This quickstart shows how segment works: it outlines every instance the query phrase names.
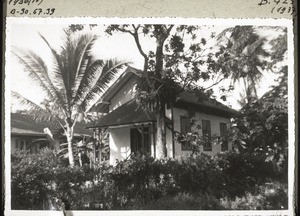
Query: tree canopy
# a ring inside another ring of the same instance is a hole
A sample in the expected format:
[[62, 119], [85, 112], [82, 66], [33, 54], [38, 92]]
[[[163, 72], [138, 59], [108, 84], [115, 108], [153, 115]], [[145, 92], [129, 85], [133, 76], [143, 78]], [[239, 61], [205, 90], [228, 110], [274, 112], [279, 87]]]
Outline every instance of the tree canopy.
[[271, 160], [277, 163], [281, 163], [286, 160], [288, 145], [288, 108], [287, 85], [287, 67], [284, 67], [281, 72], [281, 76], [277, 81], [278, 84], [265, 94], [259, 99], [253, 100], [244, 106], [240, 112], [241, 114], [235, 120], [235, 125], [232, 129], [231, 139], [240, 152], [260, 157], [266, 160]]
[[65, 29], [64, 32], [63, 42], [59, 50], [54, 49], [44, 36], [40, 35], [42, 40], [46, 43], [52, 55], [51, 64], [30, 50], [25, 50], [15, 49], [14, 54], [23, 66], [24, 70], [46, 96], [41, 105], [37, 104], [25, 98], [20, 94], [12, 91], [12, 95], [16, 98], [23, 104], [28, 106], [34, 115], [36, 120], [41, 120], [54, 121], [62, 127], [68, 140], [69, 162], [72, 167], [74, 165], [73, 146], [73, 132], [75, 123], [84, 117], [88, 116], [88, 112], [93, 105], [97, 102], [108, 85], [118, 71], [127, 64], [116, 59], [101, 60], [103, 59], [95, 59], [91, 50], [98, 36], [86, 34], [76, 34], [70, 29]]

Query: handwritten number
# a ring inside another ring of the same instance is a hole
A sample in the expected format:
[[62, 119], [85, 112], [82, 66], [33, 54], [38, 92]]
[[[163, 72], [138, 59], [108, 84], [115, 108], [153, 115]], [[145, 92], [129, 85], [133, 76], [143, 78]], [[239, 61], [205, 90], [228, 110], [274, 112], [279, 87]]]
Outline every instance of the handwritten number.
[[274, 6], [271, 11], [272, 14], [275, 8]]
[[45, 14], [50, 15], [51, 15], [55, 12], [55, 8], [47, 8]]
[[278, 5], [280, 2], [280, 0], [274, 0], [274, 2]]
[[34, 14], [40, 15], [42, 11], [42, 9], [40, 8], [38, 8], [34, 10], [33, 13]]
[[296, 11], [296, 8], [294, 7], [292, 7], [292, 14], [291, 12], [292, 16]]
[[28, 14], [28, 10], [27, 10], [24, 8], [22, 8], [20, 12], [20, 15], [24, 14]]
[[269, 3], [268, 0], [261, 0], [261, 2], [257, 5], [261, 6]]
[[15, 14], [16, 10], [17, 9], [12, 9], [10, 13], [13, 14]]
[[55, 8], [52, 8], [50, 14], [51, 15], [55, 12]]

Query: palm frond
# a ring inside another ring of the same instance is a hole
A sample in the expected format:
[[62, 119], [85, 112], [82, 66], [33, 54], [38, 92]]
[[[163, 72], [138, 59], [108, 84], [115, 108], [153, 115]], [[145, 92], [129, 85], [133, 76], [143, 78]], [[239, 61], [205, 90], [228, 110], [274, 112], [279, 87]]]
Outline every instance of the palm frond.
[[230, 27], [232, 28], [227, 28], [220, 33], [216, 36], [217, 41], [223, 40], [225, 37], [227, 33], [232, 33], [232, 32], [234, 28], [235, 27]]
[[[31, 51], [25, 52], [21, 50], [17, 50], [12, 52], [18, 59], [20, 63], [24, 66], [25, 72], [27, 72], [29, 76], [37, 85], [39, 87], [52, 99], [53, 95], [48, 86], [43, 74], [44, 71], [48, 71], [46, 66], [42, 60], [38, 63], [36, 59], [34, 59], [36, 55], [32, 52]], [[22, 56], [20, 55], [23, 54]]]
[[41, 57], [29, 50], [26, 51], [18, 49], [14, 49], [16, 50], [12, 53], [17, 57], [21, 64], [25, 67], [25, 71], [28, 72], [30, 78], [45, 92], [49, 99], [53, 100], [54, 101], [57, 97], [59, 104], [58, 104], [61, 108], [65, 107], [62, 99], [56, 88], [53, 84], [49, 76], [49, 72], [47, 66]]
[[76, 63], [75, 73], [74, 80], [72, 84], [72, 98], [74, 98], [78, 92], [79, 87], [83, 79], [84, 75], [87, 70], [95, 60], [94, 60], [92, 55], [91, 54], [91, 49], [95, 42], [98, 37], [94, 36], [90, 36], [84, 35], [79, 38], [78, 45], [76, 49], [74, 54], [75, 54], [74, 58]]
[[24, 97], [18, 93], [14, 91], [12, 91], [11, 94], [11, 96], [17, 100], [20, 104], [21, 105], [23, 105], [27, 107], [30, 114], [31, 115], [25, 115], [28, 117], [34, 120], [34, 121], [43, 122], [53, 122], [54, 121], [60, 124], [59, 118], [57, 117], [57, 113], [53, 113], [54, 110], [48, 109], [45, 107], [43, 107]]
[[101, 76], [98, 79], [96, 83], [93, 87], [83, 99], [79, 107], [87, 112], [88, 112], [91, 107], [99, 100], [103, 93], [108, 87], [108, 85], [115, 77], [115, 76], [120, 70], [121, 69], [128, 64], [128, 62], [120, 61], [119, 61], [115, 59], [110, 59], [112, 60], [107, 60], [102, 70]]
[[90, 64], [90, 65], [86, 70], [78, 87], [77, 93], [73, 99], [72, 104], [77, 105], [79, 105], [84, 99], [89, 92], [95, 85], [97, 82], [97, 81], [101, 76], [105, 63], [103, 60], [97, 60]]
[[63, 59], [61, 55], [59, 55], [55, 49], [54, 49], [43, 35], [39, 34], [40, 36], [47, 45], [51, 51], [54, 60], [53, 63], [53, 83], [59, 90], [60, 93], [62, 98], [65, 105], [66, 107], [69, 103], [70, 105], [70, 95], [69, 95], [67, 90], [68, 84], [68, 77], [66, 71], [66, 64]]

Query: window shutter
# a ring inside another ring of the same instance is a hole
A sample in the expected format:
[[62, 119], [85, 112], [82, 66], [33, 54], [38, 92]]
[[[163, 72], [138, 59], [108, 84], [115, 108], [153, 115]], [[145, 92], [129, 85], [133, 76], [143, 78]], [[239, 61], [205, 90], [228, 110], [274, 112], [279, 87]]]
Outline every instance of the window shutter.
[[208, 139], [206, 141], [205, 139], [204, 147], [204, 151], [210, 151], [212, 150], [212, 146], [210, 138], [211, 138], [211, 125], [209, 120], [202, 120], [202, 136]]
[[181, 133], [185, 134], [189, 132], [191, 132], [191, 126], [189, 117], [183, 116], [180, 117]]
[[227, 127], [226, 123], [220, 123], [220, 135], [221, 137], [225, 137], [227, 134]]
[[[190, 118], [186, 116], [180, 116], [180, 121], [181, 133], [184, 135], [188, 133], [189, 132], [191, 132], [191, 127]], [[181, 150], [184, 151], [190, 151], [192, 150], [191, 145], [191, 143], [187, 141], [185, 141], [181, 143]]]
[[223, 139], [223, 141], [221, 145], [221, 150], [223, 151], [227, 151], [228, 149], [228, 142], [226, 137], [227, 135], [227, 127], [226, 123], [220, 123], [220, 135]]
[[203, 135], [202, 133], [203, 136], [206, 135], [210, 138], [211, 136], [211, 125], [209, 120], [202, 120], [202, 131]]

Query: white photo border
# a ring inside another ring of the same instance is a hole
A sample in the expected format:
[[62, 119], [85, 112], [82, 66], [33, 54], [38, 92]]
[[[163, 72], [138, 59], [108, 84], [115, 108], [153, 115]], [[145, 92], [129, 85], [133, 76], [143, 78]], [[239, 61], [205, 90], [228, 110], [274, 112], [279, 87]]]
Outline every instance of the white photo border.
[[87, 211], [83, 210], [77, 211], [67, 211], [69, 215], [97, 215], [101, 214], [110, 215], [142, 215], [163, 214], [167, 215], [171, 213], [173, 216], [186, 215], [228, 215], [232, 216], [255, 215], [282, 216], [294, 214], [294, 193], [295, 188], [294, 184], [295, 178], [295, 136], [295, 96], [294, 45], [293, 21], [290, 19], [276, 19], [270, 18], [258, 19], [247, 19], [197, 18], [110, 18], [98, 17], [100, 18], [84, 17], [58, 18], [42, 18], [12, 17], [7, 17], [6, 23], [5, 66], [4, 80], [5, 85], [4, 89], [5, 93], [4, 103], [5, 107], [4, 111], [5, 119], [5, 198], [5, 215], [45, 215], [62, 215], [62, 211], [53, 211], [47, 210], [43, 211], [19, 210], [11, 210], [11, 163], [10, 159], [11, 147], [11, 128], [10, 109], [11, 79], [12, 81], [11, 72], [10, 57], [11, 49], [11, 29], [14, 24], [95, 24], [93, 23], [102, 24], [168, 24], [205, 25], [226, 25], [234, 23], [234, 25], [278, 26], [287, 26], [288, 44], [288, 122], [289, 132], [288, 137], [289, 141], [288, 164], [288, 195], [289, 200], [288, 205], [288, 210], [264, 210], [246, 211], [242, 210], [210, 211], [157, 211]]

